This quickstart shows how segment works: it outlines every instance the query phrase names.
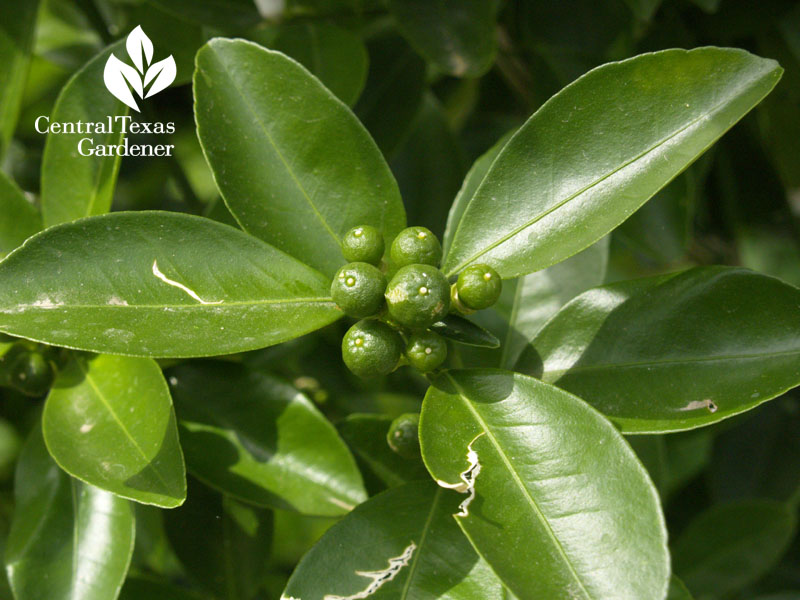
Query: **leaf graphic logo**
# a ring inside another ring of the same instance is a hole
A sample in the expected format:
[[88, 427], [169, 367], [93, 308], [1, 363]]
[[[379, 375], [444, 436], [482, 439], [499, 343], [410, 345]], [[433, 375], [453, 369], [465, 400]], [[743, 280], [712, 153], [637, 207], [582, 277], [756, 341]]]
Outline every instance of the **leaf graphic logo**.
[[139, 112], [139, 108], [131, 89], [142, 99], [148, 98], [168, 87], [174, 80], [176, 76], [176, 64], [172, 55], [151, 65], [153, 54], [153, 43], [139, 25], [128, 36], [126, 42], [127, 52], [136, 68], [120, 60], [112, 53], [107, 60], [104, 71], [104, 82], [109, 92], [126, 105]]

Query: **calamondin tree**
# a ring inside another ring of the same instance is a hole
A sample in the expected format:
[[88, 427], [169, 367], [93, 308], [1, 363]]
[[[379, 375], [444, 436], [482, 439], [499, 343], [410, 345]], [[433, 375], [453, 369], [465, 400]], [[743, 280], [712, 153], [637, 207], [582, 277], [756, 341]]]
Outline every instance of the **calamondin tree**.
[[[284, 600], [431, 599], [721, 599], [738, 575], [743, 587], [779, 560], [793, 529], [796, 502], [729, 505], [694, 520], [669, 549], [664, 504], [668, 499], [655, 465], [665, 451], [663, 434], [701, 429], [753, 409], [800, 384], [800, 290], [780, 279], [738, 266], [678, 266], [629, 277], [605, 277], [610, 234], [683, 181], [690, 166], [769, 94], [783, 69], [774, 61], [735, 48], [705, 47], [653, 51], [594, 67], [558, 91], [472, 164], [438, 231], [422, 209], [406, 210], [396, 176], [395, 149], [413, 138], [394, 139], [362, 103], [351, 109], [363, 86], [304, 58], [305, 34], [315, 45], [354, 34], [327, 22], [305, 21], [300, 8], [272, 31], [247, 28], [276, 15], [242, 1], [214, 13], [212, 3], [152, 2], [172, 17], [247, 32], [250, 39], [205, 36], [188, 58], [166, 46], [154, 56], [176, 53], [178, 83], [191, 83], [198, 144], [223, 203], [211, 210], [110, 210], [121, 156], [81, 156], [72, 147], [84, 135], [48, 134], [41, 165], [41, 191], [36, 207], [2, 174], [0, 208], [13, 224], [0, 230], [0, 381], [9, 390], [46, 400], [30, 421], [17, 466], [13, 513], [4, 553], [10, 589], [18, 600], [196, 597], [180, 586], [186, 580], [213, 598]], [[141, 110], [133, 120], [153, 121], [152, 95], [176, 76], [173, 57], [152, 64], [153, 43], [140, 26], [125, 40], [112, 43], [65, 82], [53, 109], [51, 122], [103, 120]], [[388, 2], [398, 30], [434, 71], [451, 79], [483, 75], [495, 59], [494, 9], [489, 2]], [[765, 531], [759, 559], [714, 581], [714, 560]], [[497, 59], [520, 93], [528, 93], [518, 63]], [[113, 128], [93, 143], [121, 144], [126, 135]], [[291, 576], [273, 576], [275, 561], [289, 555]], [[181, 81], [184, 60], [194, 61], [193, 79]], [[174, 146], [193, 145], [191, 125]]]

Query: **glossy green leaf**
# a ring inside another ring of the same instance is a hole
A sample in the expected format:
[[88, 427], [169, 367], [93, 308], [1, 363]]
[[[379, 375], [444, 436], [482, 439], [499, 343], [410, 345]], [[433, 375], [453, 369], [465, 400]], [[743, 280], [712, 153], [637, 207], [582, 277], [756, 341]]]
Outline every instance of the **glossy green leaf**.
[[413, 46], [439, 69], [448, 74], [460, 77], [478, 77], [491, 67], [496, 52], [495, 35], [495, 18], [496, 2], [487, 0], [463, 0], [456, 2], [445, 0], [389, 0], [389, 8], [396, 20], [399, 28]]
[[671, 578], [668, 594], [666, 600], [694, 600], [691, 594], [680, 579], [673, 575]]
[[696, 596], [704, 598], [721, 598], [753, 582], [765, 573], [776, 563], [787, 547], [794, 533], [797, 518], [785, 504], [764, 500], [747, 500], [729, 504], [717, 505], [700, 514], [681, 534], [671, 546], [675, 572]]
[[123, 140], [122, 125], [117, 119], [128, 115], [129, 108], [117, 99], [102, 85], [104, 69], [110, 54], [114, 54], [121, 60], [128, 60], [123, 39], [96, 55], [69, 80], [60, 93], [49, 119], [39, 119], [38, 128], [43, 129], [67, 122], [103, 123], [104, 132], [81, 133], [76, 130], [71, 133], [51, 132], [47, 135], [41, 170], [41, 196], [43, 220], [46, 227], [84, 217], [106, 213], [110, 208], [121, 160], [121, 156], [84, 156], [80, 154], [100, 145], [121, 144]]
[[134, 519], [132, 506], [127, 500], [72, 479], [62, 472], [49, 455], [43, 441], [41, 430], [37, 428], [32, 433], [23, 450], [16, 473], [15, 490], [16, 507], [5, 555], [5, 565], [16, 600], [115, 600], [125, 578], [133, 549], [134, 535]]
[[189, 574], [221, 598], [235, 600], [252, 598], [267, 571], [273, 526], [271, 511], [246, 505], [212, 490], [190, 479], [188, 500], [181, 508], [168, 512], [165, 516], [165, 528], [173, 549]]
[[494, 309], [501, 314], [506, 325], [502, 333], [500, 367], [511, 369], [524, 349], [549, 319], [559, 311], [566, 303], [587, 290], [601, 284], [605, 278], [610, 240], [606, 237], [579, 253], [560, 263], [517, 279], [504, 282], [503, 293]]
[[344, 261], [341, 250], [341, 237], [351, 228], [364, 223], [380, 228], [389, 243], [406, 222], [396, 182], [371, 138], [352, 112], [301, 65], [282, 54], [242, 40], [214, 39], [198, 52], [194, 79], [195, 113], [200, 141], [226, 204], [245, 230], [331, 276]]
[[[464, 492], [456, 520], [481, 554], [519, 600], [546, 598], [662, 598], [666, 595], [669, 573], [666, 532], [657, 493], [640, 462], [615, 428], [602, 416], [578, 398], [536, 379], [500, 370], [480, 369], [445, 373], [431, 386], [424, 400], [420, 426], [422, 452], [427, 468], [439, 483]], [[511, 549], [515, 560], [507, 559]]]
[[387, 442], [387, 436], [393, 417], [385, 415], [369, 414], [350, 414], [336, 426], [340, 434], [350, 447], [357, 459], [361, 460], [377, 477], [390, 487], [395, 487], [409, 481], [428, 479], [427, 471], [419, 458], [415, 460], [402, 457], [391, 449]]
[[257, 24], [261, 19], [255, 3], [251, 0], [146, 0], [178, 17], [213, 27], [220, 27], [228, 29], [243, 29]]
[[203, 482], [235, 498], [259, 505], [294, 510], [311, 515], [334, 516], [346, 513], [367, 497], [355, 461], [329, 421], [296, 389], [276, 378], [235, 364], [207, 362], [177, 366], [168, 373], [181, 429], [181, 440], [189, 471]]
[[92, 351], [163, 357], [217, 355], [272, 345], [312, 331], [342, 316], [329, 297], [329, 281], [322, 275], [272, 247], [233, 228], [202, 218], [175, 213], [142, 211], [104, 215], [54, 227], [39, 234], [0, 263], [0, 331], [52, 344]]
[[540, 374], [543, 379], [581, 397], [612, 419], [626, 433], [654, 433], [687, 429], [706, 425], [750, 409], [800, 384], [800, 333], [800, 290], [780, 281], [742, 269], [725, 267], [704, 267], [673, 274], [620, 283], [588, 291], [565, 306], [535, 338], [516, 366], [522, 372]]
[[580, 251], [616, 227], [695, 159], [771, 90], [783, 72], [775, 61], [758, 58], [740, 50], [701, 48], [693, 50], [669, 50], [643, 55], [594, 69], [561, 91], [537, 111], [503, 148], [464, 212], [444, 262], [444, 270], [449, 276], [476, 262], [491, 264], [506, 279], [545, 268]]
[[23, 193], [9, 177], [0, 170], [0, 258], [19, 246], [28, 238], [42, 229], [42, 219], [36, 207], [26, 199]]
[[357, 104], [354, 109], [360, 120], [366, 127], [385, 156], [392, 157], [398, 146], [409, 133], [422, 101], [426, 83], [426, 64], [400, 37], [392, 35], [382, 35], [370, 41], [368, 45], [370, 63], [366, 86]]
[[460, 502], [459, 494], [437, 487], [432, 481], [410, 483], [373, 497], [331, 528], [303, 558], [291, 577], [282, 597], [318, 599], [370, 598], [376, 600], [480, 600], [502, 598], [502, 585], [483, 560], [479, 558], [451, 517]]
[[449, 314], [441, 321], [435, 323], [430, 327], [435, 332], [457, 343], [480, 347], [493, 348], [499, 347], [500, 341], [490, 332], [469, 320], [456, 314]]
[[14, 133], [18, 118], [34, 42], [34, 37], [39, 6], [39, 0], [29, 0], [22, 2], [3, 2], [0, 6], [0, 62], [0, 157], [2, 157]]
[[368, 64], [367, 50], [359, 36], [347, 30], [329, 23], [308, 21], [301, 23], [290, 23], [282, 26], [273, 44], [274, 48], [297, 60], [319, 79], [327, 88], [346, 104], [354, 105], [366, 83]]
[[59, 376], [47, 399], [42, 419], [43, 435], [49, 451], [58, 464], [71, 475], [94, 486], [132, 500], [171, 509], [183, 503], [186, 497], [186, 477], [173, 408], [168, 388], [158, 365], [152, 359], [104, 355], [88, 359], [77, 357]]
[[[430, 387], [423, 403], [420, 436], [423, 460], [438, 483], [465, 492], [456, 519], [475, 547], [519, 600], [542, 598], [662, 598], [666, 594], [669, 572], [665, 527], [657, 494], [638, 458], [611, 424], [580, 399], [530, 377], [493, 369], [446, 372]], [[535, 556], [537, 560], [507, 560], [510, 547], [516, 556]]]

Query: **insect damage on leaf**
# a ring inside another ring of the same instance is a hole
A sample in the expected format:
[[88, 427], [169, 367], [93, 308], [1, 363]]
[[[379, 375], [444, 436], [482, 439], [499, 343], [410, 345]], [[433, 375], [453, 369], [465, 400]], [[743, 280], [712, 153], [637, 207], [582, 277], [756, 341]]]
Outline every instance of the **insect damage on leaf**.
[[701, 409], [707, 409], [709, 412], [714, 413], [718, 410], [718, 406], [715, 402], [710, 399], [703, 399], [705, 400], [695, 401], [689, 402], [686, 406], [679, 409], [677, 409], [683, 412], [686, 411], [691, 411]]
[[469, 444], [467, 448], [467, 458], [468, 468], [460, 473], [461, 482], [453, 484], [445, 482], [441, 480], [437, 480], [438, 485], [447, 489], [452, 489], [460, 493], [468, 493], [467, 497], [459, 506], [459, 512], [454, 516], [463, 517], [467, 517], [469, 513], [468, 509], [476, 494], [475, 489], [475, 482], [482, 469], [477, 453], [473, 448], [473, 444], [486, 433], [481, 431]]
[[356, 571], [357, 575], [367, 578], [373, 581], [362, 591], [350, 596], [341, 596], [328, 594], [324, 596], [324, 600], [362, 600], [367, 598], [379, 590], [385, 584], [393, 580], [402, 569], [407, 566], [417, 547], [413, 540], [399, 556], [388, 559], [388, 568], [380, 571]]
[[206, 305], [213, 305], [222, 304], [223, 300], [215, 301], [206, 301], [201, 298], [192, 290], [186, 286], [176, 281], [167, 278], [160, 270], [157, 264], [157, 260], [154, 260], [152, 268], [152, 272], [157, 278], [166, 283], [183, 291], [201, 304]]

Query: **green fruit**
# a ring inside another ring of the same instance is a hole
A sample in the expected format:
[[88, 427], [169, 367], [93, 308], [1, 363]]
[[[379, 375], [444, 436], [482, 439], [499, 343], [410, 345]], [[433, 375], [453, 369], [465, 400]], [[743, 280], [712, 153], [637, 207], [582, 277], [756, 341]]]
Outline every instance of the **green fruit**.
[[429, 331], [414, 333], [409, 337], [406, 347], [405, 355], [409, 364], [421, 372], [426, 373], [438, 368], [444, 361], [447, 355], [447, 346], [444, 338], [435, 332]]
[[384, 299], [384, 292], [386, 288], [386, 279], [383, 273], [375, 266], [362, 262], [348, 263], [338, 271], [331, 284], [331, 295], [335, 303], [349, 316], [356, 318], [364, 318], [375, 314], [381, 309]]
[[24, 351], [16, 356], [10, 366], [9, 373], [9, 384], [19, 391], [29, 396], [37, 397], [43, 395], [50, 389], [55, 377], [55, 372], [51, 364], [41, 353], [34, 351]]
[[397, 268], [413, 264], [424, 264], [438, 267], [442, 257], [442, 247], [437, 237], [429, 229], [422, 227], [409, 227], [400, 232], [391, 245], [390, 255], [393, 265]]
[[479, 310], [492, 306], [498, 299], [502, 290], [502, 281], [498, 273], [488, 265], [482, 264], [474, 264], [466, 268], [459, 274], [456, 285], [457, 297], [459, 302], [468, 309]]
[[342, 240], [343, 253], [346, 260], [353, 262], [363, 262], [378, 265], [382, 258], [385, 247], [383, 236], [377, 228], [366, 225], [362, 225], [349, 230], [344, 236]]
[[391, 449], [402, 457], [409, 459], [420, 457], [419, 430], [419, 421], [420, 415], [415, 413], [408, 413], [400, 416], [393, 420], [387, 434], [387, 442]]
[[406, 266], [397, 271], [387, 287], [385, 294], [389, 313], [393, 320], [405, 327], [423, 329], [440, 320], [448, 313], [450, 302], [450, 287], [446, 278], [437, 268], [427, 265], [415, 264]]
[[342, 341], [342, 354], [345, 364], [354, 374], [365, 378], [388, 374], [396, 368], [400, 359], [403, 349], [403, 341], [399, 334], [385, 323], [374, 320], [362, 320], [351, 327], [345, 335]]

